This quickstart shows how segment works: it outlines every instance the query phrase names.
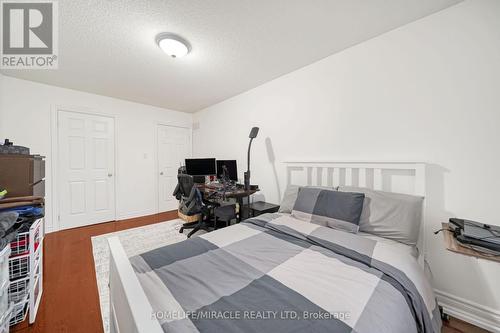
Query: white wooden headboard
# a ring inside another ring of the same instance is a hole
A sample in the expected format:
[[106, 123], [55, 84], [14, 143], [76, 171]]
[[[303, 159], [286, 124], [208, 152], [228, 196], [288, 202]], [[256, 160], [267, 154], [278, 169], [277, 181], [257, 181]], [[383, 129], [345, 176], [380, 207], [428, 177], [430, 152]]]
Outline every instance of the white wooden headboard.
[[425, 196], [425, 163], [391, 162], [328, 162], [294, 161], [292, 162], [285, 162], [287, 171], [287, 185], [291, 184], [298, 185], [331, 186], [337, 186], [342, 185], [369, 188], [383, 191]]
[[[389, 192], [401, 193], [421, 196], [426, 197], [426, 192], [425, 163], [403, 162], [341, 162], [319, 161], [291, 161], [285, 162], [286, 168], [286, 179], [287, 185], [314, 186], [336, 186], [343, 185], [374, 189]], [[422, 220], [419, 239], [417, 246], [423, 255], [422, 258], [426, 256], [426, 235], [427, 231], [425, 217], [425, 199], [422, 215]]]

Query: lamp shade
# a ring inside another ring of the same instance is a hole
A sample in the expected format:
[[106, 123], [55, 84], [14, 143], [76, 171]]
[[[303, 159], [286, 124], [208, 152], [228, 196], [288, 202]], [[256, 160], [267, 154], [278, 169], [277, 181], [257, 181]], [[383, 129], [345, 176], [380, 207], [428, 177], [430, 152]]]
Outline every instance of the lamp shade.
[[259, 131], [259, 127], [253, 127], [251, 130], [250, 135], [249, 133], [249, 138], [251, 138], [252, 139], [257, 137]]

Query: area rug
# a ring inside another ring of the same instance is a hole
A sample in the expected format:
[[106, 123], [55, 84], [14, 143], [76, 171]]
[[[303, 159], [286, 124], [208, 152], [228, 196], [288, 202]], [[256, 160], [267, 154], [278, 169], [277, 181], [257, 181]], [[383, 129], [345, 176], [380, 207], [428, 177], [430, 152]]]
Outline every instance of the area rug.
[[129, 257], [166, 245], [175, 243], [187, 239], [186, 235], [178, 232], [183, 222], [181, 219], [153, 224], [142, 227], [125, 230], [92, 237], [92, 244], [96, 275], [104, 333], [109, 333], [109, 289], [108, 285], [109, 279], [109, 250], [107, 240], [110, 237], [118, 236], [125, 251]]

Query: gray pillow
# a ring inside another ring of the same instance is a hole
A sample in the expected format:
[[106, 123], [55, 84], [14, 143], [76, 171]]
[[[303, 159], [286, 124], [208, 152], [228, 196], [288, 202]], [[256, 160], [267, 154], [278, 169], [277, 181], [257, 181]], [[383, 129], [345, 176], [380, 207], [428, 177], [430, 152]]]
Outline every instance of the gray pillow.
[[[284, 213], [291, 214], [291, 213], [299, 192], [301, 188], [305, 188], [304, 187], [296, 185], [288, 185], [284, 193], [278, 212], [280, 213]], [[324, 189], [333, 190], [337, 191], [338, 187], [315, 186], [314, 186], [307, 186], [305, 187], [312, 188], [317, 188]]]
[[365, 232], [401, 242], [413, 246], [417, 244], [422, 216], [423, 201], [424, 197], [379, 191], [363, 188], [340, 186], [339, 191], [351, 192], [352, 191], [360, 192], [365, 194], [364, 205], [359, 224], [359, 230]]
[[325, 226], [355, 233], [358, 231], [358, 225], [363, 207], [364, 193], [340, 192], [333, 190], [314, 187], [306, 187], [300, 189], [294, 206], [292, 211], [292, 215], [297, 218], [302, 220], [319, 224]]

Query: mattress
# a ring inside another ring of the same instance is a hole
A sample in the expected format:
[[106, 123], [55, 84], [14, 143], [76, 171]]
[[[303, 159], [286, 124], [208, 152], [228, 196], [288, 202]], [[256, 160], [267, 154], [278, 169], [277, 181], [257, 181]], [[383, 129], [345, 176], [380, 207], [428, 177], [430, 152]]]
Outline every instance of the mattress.
[[152, 318], [158, 321], [165, 332], [286, 332], [303, 331], [326, 332], [441, 332], [440, 316], [433, 291], [410, 246], [367, 234], [354, 234], [305, 222], [284, 214], [265, 214], [236, 225], [147, 252], [129, 259], [153, 309]]

